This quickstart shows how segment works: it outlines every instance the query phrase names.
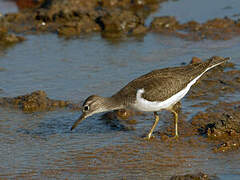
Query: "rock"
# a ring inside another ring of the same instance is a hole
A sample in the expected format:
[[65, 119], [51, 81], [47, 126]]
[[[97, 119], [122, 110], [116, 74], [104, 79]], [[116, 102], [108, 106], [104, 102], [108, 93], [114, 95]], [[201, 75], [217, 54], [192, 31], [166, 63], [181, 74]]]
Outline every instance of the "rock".
[[47, 95], [45, 91], [40, 90], [38, 91], [32, 92], [32, 93], [12, 98], [7, 97], [1, 98], [0, 99], [0, 106], [5, 107], [14, 107], [20, 109], [25, 112], [26, 112], [47, 111], [57, 109], [55, 108], [60, 108], [67, 107], [71, 104], [67, 101], [57, 100], [53, 100], [47, 97]]
[[39, 7], [44, 3], [46, 2], [44, 1], [50, 1], [48, 0], [16, 0], [16, 3], [19, 9], [35, 8]]
[[0, 27], [0, 46], [7, 46], [20, 42], [24, 41], [25, 39], [24, 37], [13, 35], [15, 34], [9, 34], [6, 28], [2, 27]]
[[127, 36], [135, 36], [144, 35], [149, 31], [178, 37], [189, 40], [200, 40], [204, 39], [221, 40], [231, 39], [233, 36], [240, 35], [240, 20], [235, 21], [229, 18], [216, 18], [203, 23], [199, 23], [195, 21], [190, 21], [186, 23], [182, 24], [174, 17], [167, 16], [157, 17], [154, 18], [149, 28], [145, 26], [144, 21], [150, 14], [158, 8], [160, 3], [164, 2], [166, 0], [113, 0], [109, 1], [105, 0], [89, 0], [87, 1], [79, 0], [16, 0], [20, 8], [24, 8], [24, 10], [16, 13], [8, 13], [1, 18], [0, 27], [5, 27], [9, 31], [16, 33], [29, 33], [50, 32], [69, 37], [79, 35], [84, 33], [101, 32], [102, 36], [108, 38], [119, 38]]
[[126, 11], [114, 10], [116, 11], [112, 11], [107, 14], [99, 19], [98, 18], [98, 23], [100, 24], [102, 29], [102, 33], [104, 37], [120, 37], [126, 35], [132, 35], [144, 33], [146, 32], [147, 28], [144, 27], [144, 21], [139, 17], [131, 11]]
[[206, 174], [199, 172], [201, 173], [195, 174], [191, 174], [181, 175], [173, 176], [169, 179], [172, 180], [209, 180], [213, 179], [209, 177], [210, 176]]
[[162, 17], [155, 17], [151, 23], [150, 28], [152, 31], [157, 32], [172, 32], [176, 31], [179, 27], [178, 28], [179, 24], [175, 17], [169, 16], [164, 16]]
[[195, 64], [203, 62], [202, 59], [201, 59], [197, 57], [193, 57], [191, 61], [190, 60], [190, 64]]
[[236, 35], [240, 35], [240, 29], [239, 22], [228, 18], [217, 18], [213, 19], [201, 24], [197, 22], [193, 21], [190, 21], [186, 23], [182, 24], [181, 24], [177, 21], [175, 17], [164, 16], [162, 17], [155, 17], [151, 23], [150, 29], [151, 31], [165, 34], [172, 35], [185, 39], [190, 40], [200, 40], [204, 39], [221, 40], [226, 40], [231, 38]]
[[240, 140], [239, 142], [240, 134], [240, 103], [238, 100], [237, 102], [233, 102], [229, 103], [225, 102], [221, 102], [208, 108], [205, 112], [200, 112], [198, 113], [192, 118], [191, 123], [194, 127], [198, 129], [199, 134], [204, 136], [206, 137], [214, 143], [218, 143], [218, 144], [214, 149], [215, 152], [224, 152], [238, 149], [240, 146]]
[[[121, 1], [107, 1], [91, 0], [87, 1], [77, 0], [63, 0], [59, 1], [55, 0], [40, 0], [36, 1], [30, 0], [24, 0], [20, 3], [29, 9], [15, 13], [10, 13], [5, 15], [0, 23], [13, 32], [21, 33], [26, 32], [30, 33], [43, 32], [54, 32], [60, 35], [69, 37], [79, 35], [83, 33], [99, 32], [101, 31], [104, 37], [119, 37], [131, 35], [141, 35], [147, 33], [147, 27], [144, 26], [144, 19], [146, 18], [146, 14], [149, 14], [152, 9], [156, 9], [159, 1], [153, 0], [149, 0], [131, 1], [127, 0]], [[35, 4], [39, 4], [36, 7]]]
[[220, 102], [215, 106], [210, 107], [212, 108], [208, 108], [206, 112], [200, 112], [194, 116], [191, 122], [193, 125], [198, 127], [200, 134], [203, 134], [210, 138], [215, 138], [217, 139], [231, 136], [232, 137], [236, 137], [240, 136], [240, 113], [239, 109], [235, 109], [236, 106], [240, 106], [240, 102], [227, 103], [225, 102]]

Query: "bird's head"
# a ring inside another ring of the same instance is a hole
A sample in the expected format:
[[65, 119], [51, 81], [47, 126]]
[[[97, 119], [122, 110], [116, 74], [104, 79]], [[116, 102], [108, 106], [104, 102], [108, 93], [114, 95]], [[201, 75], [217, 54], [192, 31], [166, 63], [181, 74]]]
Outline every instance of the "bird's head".
[[74, 124], [71, 128], [72, 131], [81, 121], [94, 114], [107, 111], [109, 110], [107, 106], [106, 105], [106, 98], [95, 95], [91, 95], [93, 96], [89, 96], [84, 102], [82, 106], [82, 115], [76, 120]]

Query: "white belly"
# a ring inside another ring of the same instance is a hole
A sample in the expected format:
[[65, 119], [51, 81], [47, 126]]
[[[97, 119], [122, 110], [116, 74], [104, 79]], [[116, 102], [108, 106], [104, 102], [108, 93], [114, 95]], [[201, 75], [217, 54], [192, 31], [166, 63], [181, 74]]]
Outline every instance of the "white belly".
[[190, 89], [193, 84], [207, 71], [212, 68], [220, 64], [222, 63], [216, 64], [211, 67], [208, 68], [202, 73], [190, 82], [189, 83], [185, 88], [180, 91], [169, 98], [163, 101], [149, 101], [141, 97], [144, 92], [144, 89], [141, 89], [137, 90], [136, 96], [136, 100], [134, 104], [133, 103], [132, 108], [138, 111], [149, 111], [147, 112], [159, 111], [163, 109], [168, 109], [170, 108], [184, 97]]
[[135, 104], [131, 107], [138, 111], [147, 111], [151, 112], [155, 111], [159, 111], [163, 109], [167, 109], [171, 107], [183, 98], [189, 90], [191, 88], [187, 86], [187, 87], [180, 91], [176, 94], [169, 98], [164, 101], [149, 101], [141, 97], [142, 93], [144, 93], [144, 89], [139, 89], [137, 92], [137, 96]]

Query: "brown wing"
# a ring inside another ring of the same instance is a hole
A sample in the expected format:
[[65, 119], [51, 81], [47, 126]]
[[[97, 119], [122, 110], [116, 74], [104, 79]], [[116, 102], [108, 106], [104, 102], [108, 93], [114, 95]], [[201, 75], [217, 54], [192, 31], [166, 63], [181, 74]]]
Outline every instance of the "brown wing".
[[145, 83], [143, 84], [142, 88], [144, 89], [144, 93], [142, 95], [143, 98], [150, 101], [163, 101], [169, 98], [181, 90], [185, 87], [186, 87], [186, 83], [184, 83], [181, 79], [177, 77], [173, 77], [172, 75], [167, 75], [163, 77], [153, 78]]
[[155, 70], [136, 79], [127, 84], [127, 85], [114, 95], [114, 97], [119, 98], [124, 98], [122, 99], [125, 103], [125, 104], [134, 102], [136, 98], [136, 94], [138, 89], [143, 89], [146, 91], [142, 95], [143, 98], [152, 101], [162, 101], [167, 99], [181, 90], [186, 87], [188, 83], [203, 72], [207, 68], [208, 64], [204, 63], [197, 64], [180, 67], [168, 68], [163, 69]]
[[142, 97], [150, 101], [162, 101], [170, 97], [183, 89], [191, 81], [203, 72], [209, 67], [214, 67], [215, 63], [216, 64], [222, 63], [230, 59], [229, 58], [213, 57], [202, 63], [187, 65], [187, 66], [168, 68], [163, 69], [155, 70], [138, 78], [134, 80], [129, 83], [113, 96], [117, 100], [126, 104], [135, 102], [137, 90], [142, 89], [142, 87], [145, 91], [142, 95]]

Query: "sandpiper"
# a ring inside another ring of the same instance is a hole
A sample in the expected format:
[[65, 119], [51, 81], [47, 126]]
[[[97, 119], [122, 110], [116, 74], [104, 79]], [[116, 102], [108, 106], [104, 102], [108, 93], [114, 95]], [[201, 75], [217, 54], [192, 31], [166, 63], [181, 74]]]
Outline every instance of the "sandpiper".
[[154, 113], [155, 120], [150, 131], [146, 137], [148, 139], [150, 139], [155, 128], [159, 120], [159, 117], [157, 113], [161, 110], [168, 110], [174, 114], [175, 120], [175, 138], [179, 137], [178, 136], [178, 113], [172, 107], [183, 98], [187, 93], [190, 89], [193, 84], [206, 72], [211, 69], [225, 62], [231, 58], [225, 58], [214, 56], [203, 62], [197, 63], [184, 66], [180, 67], [174, 67], [162, 69], [155, 70], [136, 79], [132, 81], [115, 94], [110, 97], [102, 97], [97, 95], [93, 95], [88, 97], [83, 104], [82, 109], [82, 114], [79, 118], [70, 129], [73, 130], [77, 126], [79, 122], [92, 115], [97, 113], [121, 109], [125, 109], [129, 108], [137, 111], [152, 112]]

